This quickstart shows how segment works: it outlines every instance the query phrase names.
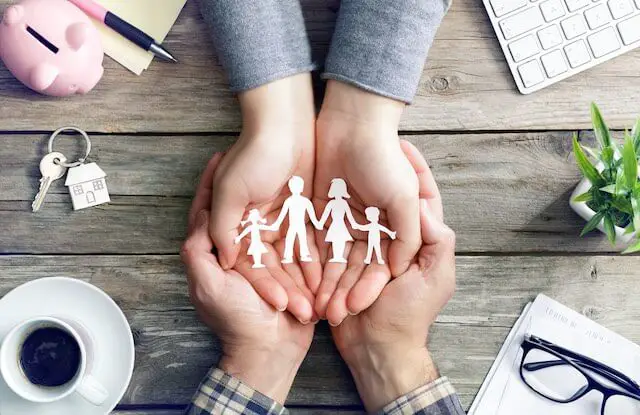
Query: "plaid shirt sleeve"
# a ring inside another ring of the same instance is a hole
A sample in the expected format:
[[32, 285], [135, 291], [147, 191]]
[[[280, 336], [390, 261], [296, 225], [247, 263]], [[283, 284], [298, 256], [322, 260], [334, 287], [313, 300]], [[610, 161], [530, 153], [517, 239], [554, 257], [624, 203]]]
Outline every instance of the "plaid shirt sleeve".
[[248, 386], [232, 376], [217, 368], [213, 368], [204, 379], [186, 411], [185, 415], [257, 415], [287, 415], [288, 411], [282, 405]]
[[433, 382], [423, 386], [401, 397], [385, 406], [377, 415], [464, 415], [465, 413], [457, 396], [452, 386], [446, 377], [442, 377]]

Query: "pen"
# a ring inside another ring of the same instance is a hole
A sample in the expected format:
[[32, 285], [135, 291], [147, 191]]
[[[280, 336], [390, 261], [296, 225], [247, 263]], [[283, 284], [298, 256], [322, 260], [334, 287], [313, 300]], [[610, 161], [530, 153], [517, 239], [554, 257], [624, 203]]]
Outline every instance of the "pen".
[[101, 5], [91, 0], [68, 0], [75, 5], [88, 15], [100, 21], [127, 39], [143, 49], [151, 52], [156, 56], [168, 61], [177, 62], [177, 60], [164, 48], [151, 37], [139, 29], [109, 11]]

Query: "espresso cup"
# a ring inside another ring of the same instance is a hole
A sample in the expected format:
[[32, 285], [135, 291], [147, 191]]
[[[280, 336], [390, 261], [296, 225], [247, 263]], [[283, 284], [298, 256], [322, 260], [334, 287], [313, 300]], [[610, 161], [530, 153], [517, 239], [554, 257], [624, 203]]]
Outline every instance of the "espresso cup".
[[[90, 338], [81, 327], [74, 328], [73, 323], [52, 317], [38, 317], [23, 322], [14, 327], [3, 340], [0, 349], [0, 374], [10, 389], [25, 400], [38, 403], [48, 403], [60, 400], [76, 392], [93, 405], [100, 406], [107, 400], [108, 392], [96, 379], [89, 374], [87, 369], [92, 367], [93, 352]], [[55, 340], [47, 339], [47, 336], [54, 336]]]

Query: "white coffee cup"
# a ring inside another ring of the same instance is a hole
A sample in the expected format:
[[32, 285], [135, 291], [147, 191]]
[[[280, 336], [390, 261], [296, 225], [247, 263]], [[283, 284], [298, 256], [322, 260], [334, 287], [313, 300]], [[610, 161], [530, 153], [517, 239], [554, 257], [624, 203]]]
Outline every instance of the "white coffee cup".
[[[93, 352], [90, 337], [80, 328], [76, 329], [71, 322], [66, 322], [60, 319], [51, 317], [38, 317], [23, 322], [14, 327], [3, 340], [0, 349], [0, 373], [11, 390], [24, 399], [38, 403], [48, 403], [60, 400], [76, 392], [93, 405], [100, 406], [108, 399], [108, 392], [96, 379], [89, 374], [87, 368], [92, 366]], [[24, 373], [20, 362], [23, 345], [28, 336], [37, 330], [44, 328], [55, 328], [63, 330], [73, 337], [80, 349], [80, 360], [77, 371], [73, 378], [63, 385], [55, 387], [48, 387], [32, 384]]]

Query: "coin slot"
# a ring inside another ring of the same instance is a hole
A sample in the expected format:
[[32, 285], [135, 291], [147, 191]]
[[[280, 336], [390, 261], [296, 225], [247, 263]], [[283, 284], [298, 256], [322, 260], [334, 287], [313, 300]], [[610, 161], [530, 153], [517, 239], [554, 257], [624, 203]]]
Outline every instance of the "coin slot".
[[51, 51], [55, 54], [57, 54], [59, 50], [57, 47], [50, 42], [43, 36], [31, 27], [27, 25], [26, 31], [32, 36]]

